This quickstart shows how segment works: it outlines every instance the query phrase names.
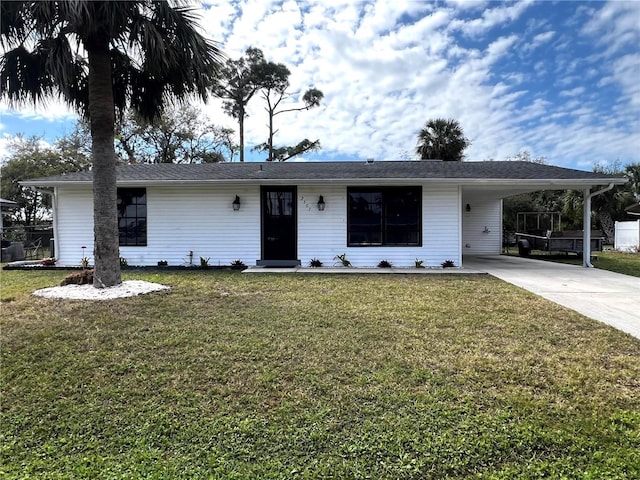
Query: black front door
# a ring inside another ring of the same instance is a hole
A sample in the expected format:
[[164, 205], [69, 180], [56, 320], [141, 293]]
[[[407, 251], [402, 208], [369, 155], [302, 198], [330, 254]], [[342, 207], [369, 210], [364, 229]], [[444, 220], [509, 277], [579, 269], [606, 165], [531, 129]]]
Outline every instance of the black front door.
[[262, 261], [272, 261], [293, 260], [297, 259], [297, 233], [296, 228], [297, 224], [296, 205], [296, 187], [262, 187]]

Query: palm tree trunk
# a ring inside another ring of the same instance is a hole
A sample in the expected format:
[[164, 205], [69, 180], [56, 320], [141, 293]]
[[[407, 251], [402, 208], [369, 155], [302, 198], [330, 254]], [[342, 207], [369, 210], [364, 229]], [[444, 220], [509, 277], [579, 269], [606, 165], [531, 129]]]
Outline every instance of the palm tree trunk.
[[94, 287], [99, 288], [109, 287], [121, 283], [119, 256], [119, 244], [117, 208], [116, 164], [114, 142], [114, 102], [112, 88], [112, 74], [108, 40], [106, 36], [96, 36], [86, 42], [89, 65], [88, 90], [89, 94], [89, 111], [92, 142], [94, 229]]
[[603, 211], [597, 211], [596, 214], [600, 223], [602, 230], [608, 244], [613, 244], [615, 237], [615, 224], [609, 211]]

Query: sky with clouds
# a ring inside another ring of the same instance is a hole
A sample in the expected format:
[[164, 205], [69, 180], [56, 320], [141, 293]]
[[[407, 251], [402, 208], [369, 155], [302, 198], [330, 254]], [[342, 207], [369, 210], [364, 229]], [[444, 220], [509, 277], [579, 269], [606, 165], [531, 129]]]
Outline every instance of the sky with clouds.
[[[439, 117], [458, 119], [471, 143], [466, 160], [503, 160], [525, 151], [554, 165], [590, 170], [596, 162], [609, 163], [618, 160], [622, 165], [640, 162], [640, 1], [522, 1], [518, 2], [385, 0], [371, 1], [340, 0], [280, 1], [254, 0], [223, 1], [209, 0], [199, 6], [202, 27], [230, 58], [238, 58], [249, 45], [260, 48], [269, 60], [287, 65], [291, 71], [292, 107], [307, 88], [314, 87], [325, 93], [321, 106], [310, 111], [286, 113], [276, 117], [276, 145], [292, 145], [304, 138], [321, 140], [322, 149], [303, 158], [309, 160], [415, 159], [416, 136], [428, 119]], [[50, 141], [72, 130], [75, 117], [65, 106], [52, 100], [45, 107], [12, 109], [0, 102], [0, 156], [7, 139], [18, 133], [41, 135]], [[267, 133], [264, 103], [257, 95], [250, 103], [245, 127], [247, 147], [266, 141]], [[201, 107], [214, 123], [236, 127], [235, 121], [223, 113], [220, 101], [215, 100]], [[265, 154], [248, 153], [248, 159], [261, 160]]]

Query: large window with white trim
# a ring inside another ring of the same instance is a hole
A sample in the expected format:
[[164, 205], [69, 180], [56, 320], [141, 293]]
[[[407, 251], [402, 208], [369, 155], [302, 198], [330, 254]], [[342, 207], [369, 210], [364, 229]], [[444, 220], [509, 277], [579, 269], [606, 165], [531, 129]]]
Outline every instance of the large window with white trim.
[[348, 202], [347, 235], [347, 246], [421, 246], [421, 187], [410, 187], [351, 187], [347, 189]]
[[119, 232], [119, 246], [147, 246], [147, 200], [145, 188], [117, 188], [117, 195], [118, 224]]

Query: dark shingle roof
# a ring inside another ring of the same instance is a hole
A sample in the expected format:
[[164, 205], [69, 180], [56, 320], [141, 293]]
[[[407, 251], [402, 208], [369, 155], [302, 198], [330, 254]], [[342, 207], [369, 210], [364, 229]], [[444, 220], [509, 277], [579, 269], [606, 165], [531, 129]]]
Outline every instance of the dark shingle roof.
[[[246, 182], [250, 183], [307, 182], [324, 182], [344, 180], [378, 180], [382, 181], [395, 180], [407, 181], [413, 179], [467, 182], [476, 180], [497, 181], [547, 181], [551, 180], [589, 182], [596, 184], [606, 183], [612, 179], [615, 183], [623, 183], [621, 177], [528, 162], [513, 161], [459, 162], [427, 161], [377, 161], [373, 162], [350, 161], [346, 162], [261, 162], [194, 164], [148, 164], [119, 166], [117, 170], [117, 180], [119, 184], [135, 183], [140, 184], [175, 183], [227, 183]], [[24, 184], [39, 186], [92, 182], [92, 172], [80, 172], [28, 181]]]

